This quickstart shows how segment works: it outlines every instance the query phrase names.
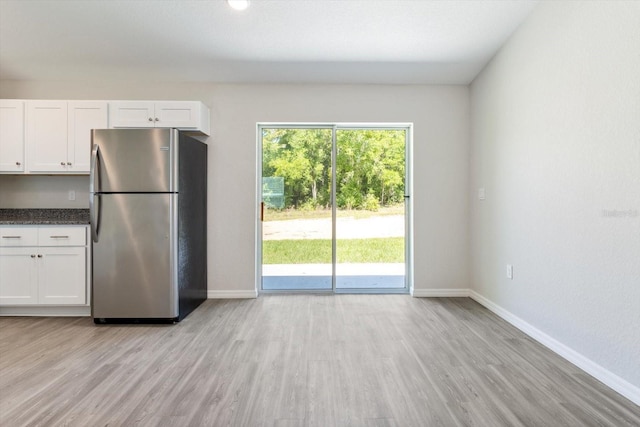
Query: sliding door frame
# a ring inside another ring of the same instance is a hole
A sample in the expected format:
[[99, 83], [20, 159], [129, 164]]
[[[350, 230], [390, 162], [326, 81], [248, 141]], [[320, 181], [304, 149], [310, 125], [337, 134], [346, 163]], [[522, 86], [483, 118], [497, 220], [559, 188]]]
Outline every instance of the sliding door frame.
[[[413, 187], [413, 123], [345, 123], [341, 122], [331, 123], [296, 122], [292, 123], [282, 122], [258, 122], [256, 128], [256, 178], [256, 221], [255, 244], [256, 248], [255, 271], [255, 288], [258, 293], [298, 293], [343, 294], [410, 294], [414, 289], [413, 276], [413, 205], [412, 201]], [[262, 289], [262, 247], [263, 243], [262, 214], [263, 189], [262, 182], [262, 169], [263, 155], [262, 134], [264, 129], [332, 129], [331, 163], [332, 171], [331, 207], [332, 227], [332, 289], [266, 290]], [[401, 288], [376, 289], [372, 288], [358, 289], [336, 289], [337, 240], [336, 236], [337, 226], [336, 182], [337, 140], [337, 130], [382, 130], [405, 130], [405, 192], [404, 196], [405, 218], [405, 287]]]

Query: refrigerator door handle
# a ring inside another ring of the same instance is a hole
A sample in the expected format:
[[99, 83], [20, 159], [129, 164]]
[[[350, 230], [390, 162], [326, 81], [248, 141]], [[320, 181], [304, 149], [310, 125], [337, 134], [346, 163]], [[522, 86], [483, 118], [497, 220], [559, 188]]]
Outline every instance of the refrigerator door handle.
[[99, 156], [100, 152], [99, 145], [95, 144], [93, 148], [91, 154], [90, 177], [90, 189], [89, 187], [90, 194], [100, 190], [99, 185], [99, 182], [97, 187], [95, 182], [96, 178], [99, 178], [99, 174], [97, 169], [99, 160]]
[[99, 190], [99, 180], [98, 182], [98, 188], [96, 188], [95, 181], [96, 177], [99, 179], [99, 174], [97, 169], [99, 165], [99, 145], [94, 145], [91, 156], [90, 183], [90, 198], [89, 202], [90, 214], [90, 222], [91, 234], [93, 242], [98, 242], [99, 236], [99, 223], [100, 203], [96, 208], [96, 197], [99, 203], [100, 195], [96, 195], [94, 191]]
[[[91, 194], [90, 199], [90, 225], [92, 241], [97, 242], [99, 241], [100, 215], [100, 199], [101, 195], [97, 194]], [[96, 207], [96, 199], [98, 203]]]

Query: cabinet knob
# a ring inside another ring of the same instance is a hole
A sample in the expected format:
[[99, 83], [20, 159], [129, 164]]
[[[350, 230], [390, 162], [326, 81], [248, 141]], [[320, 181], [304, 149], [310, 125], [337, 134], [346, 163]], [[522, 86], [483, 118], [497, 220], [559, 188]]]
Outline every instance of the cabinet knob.
[[38, 258], [42, 258], [44, 256], [42, 254], [38, 254], [37, 256]]
[[21, 165], [21, 162], [16, 162], [16, 165], [19, 166]]
[[63, 166], [67, 165], [66, 164], [66, 162], [61, 162], [60, 164]]
[[153, 118], [149, 117], [148, 121], [149, 120], [151, 122], [153, 122]]
[[31, 254], [30, 256], [31, 258], [35, 258], [37, 256], [35, 254]]
[[156, 117], [155, 120], [157, 123], [159, 120], [159, 118]]
[[70, 162], [65, 163], [69, 166], [70, 166], [73, 164]]

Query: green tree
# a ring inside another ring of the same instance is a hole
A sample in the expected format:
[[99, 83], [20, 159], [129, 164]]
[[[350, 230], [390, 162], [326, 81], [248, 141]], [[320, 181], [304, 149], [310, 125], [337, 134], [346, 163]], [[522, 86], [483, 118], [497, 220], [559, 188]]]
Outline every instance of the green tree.
[[285, 183], [285, 207], [298, 207], [305, 205], [315, 207], [328, 205], [330, 201], [331, 133], [331, 129], [265, 129], [263, 133], [263, 176], [277, 176], [284, 177]]
[[[337, 130], [337, 156], [336, 160], [337, 174], [336, 186], [337, 194], [336, 200], [339, 208], [376, 210], [378, 206], [384, 206], [402, 202], [404, 194], [405, 156], [405, 130], [394, 130], [366, 129], [368, 130]], [[263, 129], [263, 176], [274, 176], [283, 177], [285, 182], [285, 207], [329, 207], [331, 199], [331, 129]]]
[[398, 203], [403, 200], [404, 190], [405, 131], [387, 130], [339, 130], [337, 137], [338, 150], [337, 163], [337, 202], [339, 208], [363, 208], [367, 205], [372, 205], [371, 198], [375, 197], [381, 206]]

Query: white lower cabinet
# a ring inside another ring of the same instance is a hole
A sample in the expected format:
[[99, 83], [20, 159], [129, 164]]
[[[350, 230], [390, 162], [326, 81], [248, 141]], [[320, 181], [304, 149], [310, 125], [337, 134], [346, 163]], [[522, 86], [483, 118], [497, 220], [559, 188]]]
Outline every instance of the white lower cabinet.
[[37, 259], [38, 281], [38, 304], [52, 305], [86, 304], [86, 248], [80, 247], [53, 247], [51, 248], [40, 248], [41, 258]]
[[[2, 227], [0, 246], [0, 306], [41, 305], [51, 306], [84, 305], [88, 304], [88, 260], [87, 227], [83, 226], [68, 227], [40, 226], [24, 226], [22, 227]], [[32, 234], [33, 228], [37, 228], [38, 244], [33, 246], [22, 246], [18, 237]]]
[[38, 287], [37, 274], [36, 255], [33, 248], [11, 247], [0, 247], [0, 305], [13, 305], [38, 304]]

